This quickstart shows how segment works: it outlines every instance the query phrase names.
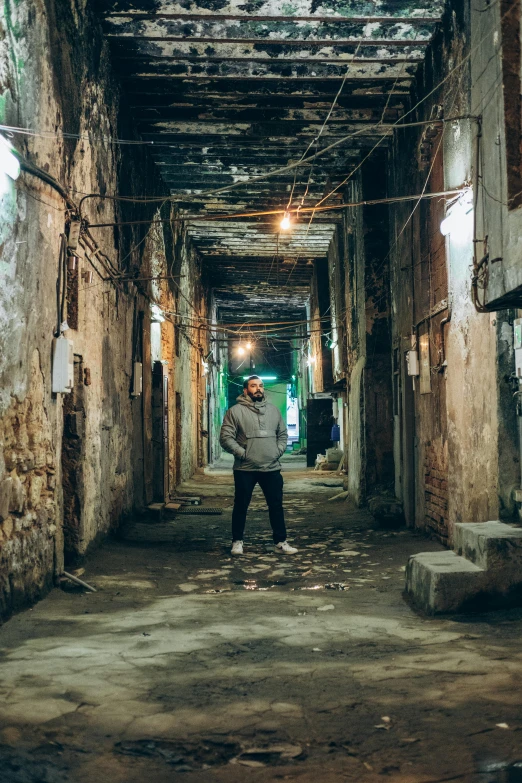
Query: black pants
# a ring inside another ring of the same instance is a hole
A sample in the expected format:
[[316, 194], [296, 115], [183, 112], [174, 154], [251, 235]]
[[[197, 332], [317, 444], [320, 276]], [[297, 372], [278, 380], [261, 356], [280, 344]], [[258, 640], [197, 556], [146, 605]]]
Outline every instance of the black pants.
[[282, 502], [283, 498], [283, 479], [280, 471], [265, 472], [261, 471], [248, 471], [234, 470], [235, 493], [232, 520], [232, 541], [243, 540], [247, 512], [256, 483], [260, 485], [265, 497], [269, 510], [269, 518], [273, 533], [274, 543], [276, 544], [286, 540], [286, 532]]

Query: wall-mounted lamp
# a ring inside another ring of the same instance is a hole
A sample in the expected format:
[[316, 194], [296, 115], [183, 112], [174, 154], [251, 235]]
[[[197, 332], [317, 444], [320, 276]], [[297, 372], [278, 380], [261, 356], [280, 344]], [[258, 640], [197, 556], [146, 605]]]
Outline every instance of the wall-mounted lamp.
[[16, 180], [20, 174], [20, 164], [18, 159], [14, 153], [12, 147], [4, 136], [0, 135], [0, 172], [8, 176], [13, 180]]
[[457, 243], [467, 240], [472, 231], [473, 217], [473, 193], [471, 188], [466, 188], [459, 197], [448, 209], [446, 216], [440, 225], [440, 231], [443, 236], [451, 235], [451, 239]]

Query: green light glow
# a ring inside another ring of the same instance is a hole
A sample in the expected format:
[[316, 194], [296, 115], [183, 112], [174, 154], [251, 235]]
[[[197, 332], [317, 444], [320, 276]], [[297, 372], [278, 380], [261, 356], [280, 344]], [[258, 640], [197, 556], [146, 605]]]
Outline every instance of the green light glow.
[[[268, 381], [277, 380], [277, 376], [257, 376], [263, 381]], [[243, 376], [243, 380], [246, 380], [252, 376], [249, 375], [247, 376]]]

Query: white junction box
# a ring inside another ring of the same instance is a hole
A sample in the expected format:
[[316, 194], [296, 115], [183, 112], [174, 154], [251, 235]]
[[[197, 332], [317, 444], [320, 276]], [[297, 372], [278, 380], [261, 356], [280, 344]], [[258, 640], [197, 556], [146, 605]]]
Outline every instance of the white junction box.
[[418, 376], [420, 372], [419, 363], [419, 359], [417, 350], [410, 350], [406, 352], [406, 356], [407, 374], [410, 376]]
[[515, 363], [515, 371], [520, 383], [522, 383], [522, 318], [514, 319], [514, 341]]
[[64, 337], [60, 337], [54, 340], [53, 351], [52, 380], [52, 393], [70, 393], [74, 385], [74, 361], [73, 342]]
[[133, 367], [132, 385], [132, 389], [131, 396], [136, 398], [142, 394], [142, 381], [143, 375], [141, 362], [134, 362]]

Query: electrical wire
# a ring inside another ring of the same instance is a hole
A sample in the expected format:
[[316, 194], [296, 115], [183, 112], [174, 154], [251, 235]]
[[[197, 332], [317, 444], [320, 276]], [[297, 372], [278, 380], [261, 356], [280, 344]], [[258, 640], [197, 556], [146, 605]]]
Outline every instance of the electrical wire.
[[[254, 212], [208, 215], [204, 217], [187, 215], [179, 218], [150, 220], [127, 221], [87, 224], [91, 228], [108, 228], [118, 226], [145, 224], [156, 224], [194, 221], [218, 221], [231, 219], [260, 217], [284, 214], [285, 209], [276, 209]], [[324, 206], [314, 206], [303, 208], [293, 208], [288, 211], [292, 214], [297, 213], [311, 213], [346, 209], [354, 207], [378, 205], [418, 199], [420, 195], [416, 194], [379, 199], [356, 201]], [[434, 193], [428, 193], [421, 196], [424, 198], [434, 198], [449, 195], [457, 195], [463, 189], [453, 189]], [[167, 203], [166, 199], [163, 203]]]
[[[484, 35], [456, 65], [433, 88], [398, 120], [391, 127], [393, 128], [402, 126], [401, 120], [410, 115], [422, 104], [430, 97], [438, 91], [453, 75], [457, 70], [463, 67], [480, 48], [485, 40], [490, 34], [489, 29]], [[319, 201], [318, 206], [326, 200], [348, 181], [382, 142], [384, 138], [380, 138], [367, 155], [363, 159], [354, 169], [348, 177], [328, 194]], [[501, 20], [505, 19], [518, 5], [519, 0], [512, 0], [511, 4], [501, 17]], [[491, 7], [497, 4], [501, 0], [495, 0], [495, 2], [491, 3]]]

